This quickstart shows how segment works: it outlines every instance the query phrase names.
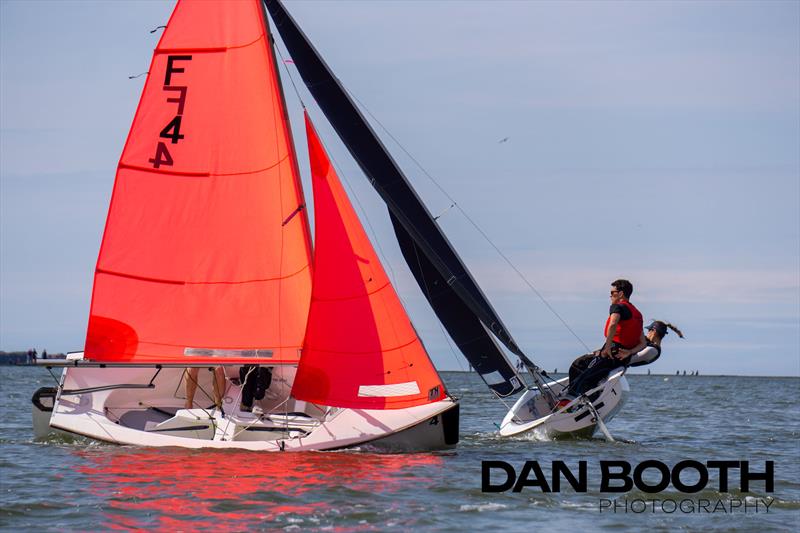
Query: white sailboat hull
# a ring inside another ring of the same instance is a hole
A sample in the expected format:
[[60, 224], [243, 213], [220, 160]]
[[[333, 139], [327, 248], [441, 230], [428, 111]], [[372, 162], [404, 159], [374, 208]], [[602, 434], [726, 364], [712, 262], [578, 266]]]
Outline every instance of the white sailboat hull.
[[[153, 388], [140, 388], [151, 382], [156, 368], [114, 368], [112, 384], [109, 369], [88, 367], [65, 368], [62, 383], [46, 428], [43, 421], [48, 419], [47, 411], [34, 404], [34, 425], [40, 438], [44, 430], [56, 430], [116, 444], [155, 447], [214, 448], [279, 451], [327, 450], [362, 446], [401, 451], [438, 449], [452, 447], [458, 442], [458, 403], [450, 398], [429, 404], [401, 409], [381, 410], [334, 408], [307, 403], [291, 398], [289, 393], [296, 368], [292, 366], [275, 366], [273, 381], [264, 399], [255, 403], [264, 411], [257, 414], [240, 411], [239, 406], [241, 388], [228, 380], [222, 409], [184, 409], [183, 382], [184, 368], [163, 368], [152, 382]], [[195, 406], [210, 405], [214, 402], [203, 391], [211, 391], [211, 372], [201, 370]], [[110, 387], [114, 388], [90, 391], [84, 389]]]
[[[549, 439], [592, 436], [598, 427], [596, 417], [584, 400], [579, 398], [563, 408], [553, 412], [538, 389], [530, 389], [523, 394], [507, 414], [501, 423], [500, 436], [516, 436], [531, 434]], [[624, 369], [618, 369], [611, 372], [608, 377], [595, 388], [587, 392], [585, 396], [590, 399], [597, 413], [605, 423], [610, 421], [622, 407], [630, 393], [630, 387], [624, 376]], [[559, 394], [568, 386], [569, 378], [565, 378], [549, 384], [555, 394]]]

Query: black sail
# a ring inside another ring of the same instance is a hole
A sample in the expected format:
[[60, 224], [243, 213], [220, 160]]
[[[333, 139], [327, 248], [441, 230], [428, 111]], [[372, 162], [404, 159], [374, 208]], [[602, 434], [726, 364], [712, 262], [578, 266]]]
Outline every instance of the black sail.
[[[396, 163], [331, 71], [279, 0], [265, 0], [266, 7], [306, 86], [351, 154], [386, 204], [393, 218], [396, 232], [398, 227], [404, 229], [404, 234], [397, 233], [399, 242], [408, 236], [446, 286], [443, 290], [450, 294], [437, 297], [437, 301], [460, 306], [457, 310], [447, 311], [444, 304], [434, 303], [426, 291], [426, 296], [454, 340], [473, 335], [477, 329], [474, 324], [477, 320], [495, 336], [514, 353], [528, 361], [455, 251]], [[491, 341], [479, 343], [484, 356], [492, 360], [495, 367], [503, 369], [502, 375], [519, 379], [515, 371], [496, 344]], [[459, 346], [469, 360], [480, 357], [470, 342]], [[412, 271], [419, 269], [412, 264], [404, 250], [404, 255]], [[460, 322], [470, 312], [474, 319]], [[425, 277], [415, 274], [419, 283]], [[508, 387], [518, 388], [509, 382]]]
[[474, 369], [494, 393], [502, 398], [523, 390], [524, 385], [496, 341], [477, 317], [448, 285], [445, 280], [416, 244], [394, 215], [389, 214], [403, 255], [420, 287], [437, 316], [451, 337]]

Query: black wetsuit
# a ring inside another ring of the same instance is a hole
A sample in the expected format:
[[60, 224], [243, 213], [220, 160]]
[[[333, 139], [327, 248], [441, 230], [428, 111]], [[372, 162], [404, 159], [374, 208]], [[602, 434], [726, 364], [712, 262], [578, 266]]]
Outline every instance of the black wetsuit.
[[577, 397], [597, 386], [597, 384], [613, 370], [620, 367], [625, 366], [623, 361], [613, 357], [602, 357], [598, 355], [590, 354], [586, 354], [574, 360], [569, 370], [569, 386], [567, 391], [570, 396]]
[[[613, 369], [624, 366], [623, 362], [613, 357], [603, 357], [590, 353], [576, 358], [571, 365], [569, 371], [569, 386], [567, 390], [569, 395], [576, 397], [591, 389]], [[609, 316], [615, 313], [619, 314], [621, 321], [632, 319], [632, 314], [627, 306], [620, 304], [611, 304], [609, 311]], [[612, 355], [616, 354], [622, 346], [615, 342], [611, 343], [610, 350]]]
[[[648, 341], [646, 346], [641, 351], [621, 360], [614, 357], [602, 357], [598, 355], [588, 354], [578, 357], [572, 364], [569, 370], [569, 383], [568, 392], [571, 396], [576, 397], [592, 389], [614, 369], [624, 366], [642, 366], [654, 362], [660, 355], [661, 351], [660, 347]], [[612, 346], [612, 355], [618, 351], [619, 346]], [[647, 353], [647, 358], [637, 358], [638, 355]]]

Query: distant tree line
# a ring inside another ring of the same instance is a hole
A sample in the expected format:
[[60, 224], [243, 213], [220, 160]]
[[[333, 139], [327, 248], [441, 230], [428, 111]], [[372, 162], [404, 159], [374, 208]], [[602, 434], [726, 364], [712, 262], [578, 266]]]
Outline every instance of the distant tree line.
[[36, 349], [30, 349], [26, 351], [16, 351], [10, 352], [0, 351], [0, 365], [28, 365], [35, 364], [36, 359], [63, 359], [66, 357], [64, 353], [48, 354], [47, 350], [43, 350], [40, 356]]

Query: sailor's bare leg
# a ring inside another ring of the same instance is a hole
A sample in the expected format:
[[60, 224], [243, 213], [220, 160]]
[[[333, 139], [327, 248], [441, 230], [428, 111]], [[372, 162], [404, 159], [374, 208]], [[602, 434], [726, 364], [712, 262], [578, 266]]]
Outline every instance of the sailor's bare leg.
[[198, 384], [198, 380], [199, 368], [189, 368], [186, 372], [186, 397], [185, 408], [190, 409], [193, 407], [193, 401]]
[[213, 387], [214, 401], [216, 406], [222, 408], [222, 400], [226, 389], [224, 368], [220, 367], [216, 367], [214, 371], [214, 380]]

